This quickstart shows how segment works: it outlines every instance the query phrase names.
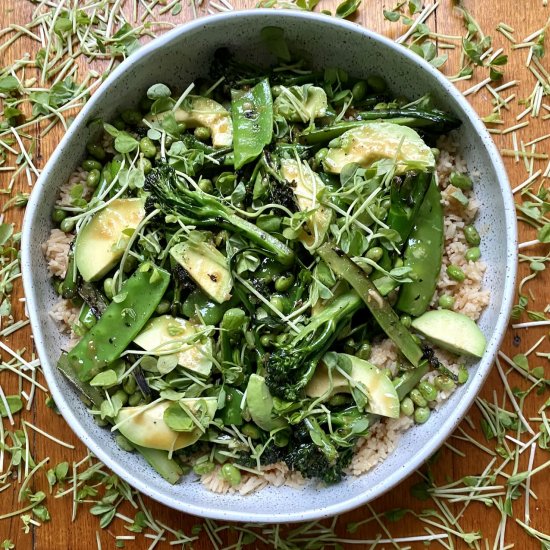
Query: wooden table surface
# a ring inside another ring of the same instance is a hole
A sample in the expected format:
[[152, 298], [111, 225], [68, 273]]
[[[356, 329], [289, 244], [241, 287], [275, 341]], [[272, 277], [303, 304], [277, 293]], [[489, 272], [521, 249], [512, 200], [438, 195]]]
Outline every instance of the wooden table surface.
[[[47, 505], [53, 520], [25, 534], [19, 516], [0, 521], [0, 542], [9, 538], [18, 550], [33, 548], [42, 550], [88, 548], [95, 548], [97, 532], [104, 548], [115, 548], [114, 535], [128, 534], [119, 520], [104, 530], [100, 530], [97, 518], [88, 513], [84, 505], [80, 507], [75, 521], [71, 522], [72, 498], [49, 498]], [[510, 51], [510, 43], [494, 29], [500, 21], [515, 27], [515, 36], [521, 40], [544, 25], [550, 15], [550, 8], [545, 7], [542, 0], [501, 0], [481, 1], [465, 0], [465, 4], [485, 30], [494, 37], [495, 49], [502, 46]], [[36, 399], [32, 410], [22, 416], [36, 425], [46, 428], [49, 433], [75, 445], [75, 450], [67, 449], [36, 433], [31, 433], [31, 451], [37, 462], [48, 456], [50, 466], [62, 461], [79, 461], [85, 454], [85, 449], [61, 417], [45, 406], [45, 399], [43, 393]], [[464, 458], [444, 447], [433, 469], [437, 480], [456, 479], [468, 474], [479, 474], [489, 461], [488, 455], [469, 443], [455, 439], [452, 446], [466, 454]], [[460, 523], [465, 531], [481, 531], [491, 549], [501, 516], [498, 512], [481, 504], [471, 504]], [[372, 0], [363, 3], [354, 20], [364, 26], [392, 37], [403, 33], [403, 27], [383, 19], [383, 8], [391, 9], [391, 2]], [[531, 486], [538, 496], [538, 501], [531, 500], [531, 520], [534, 527], [543, 532], [550, 532], [550, 487], [546, 473], [533, 477]], [[416, 473], [389, 493], [371, 504], [378, 513], [397, 507], [419, 509], [432, 506], [430, 502], [422, 503], [410, 496], [409, 488], [420, 479]], [[510, 53], [508, 65], [504, 68], [507, 80], [519, 80], [514, 90], [518, 98], [527, 97], [533, 89], [534, 79], [525, 64], [527, 49], [519, 49]], [[442, 0], [429, 25], [439, 33], [450, 35], [464, 34], [462, 21], [449, 0]], [[509, 328], [502, 349], [510, 356], [525, 351], [546, 333], [544, 328], [515, 331]], [[27, 21], [35, 5], [23, 0], [3, 0], [0, 4], [0, 29], [10, 23]], [[145, 498], [156, 517], [170, 526], [188, 531], [199, 519], [169, 509]], [[520, 549], [540, 548], [540, 544], [528, 537], [511, 518], [507, 527], [505, 541]], [[393, 536], [425, 535], [424, 525], [412, 516], [408, 515], [390, 525]], [[37, 164], [42, 167], [61, 138], [62, 132], [60, 126], [37, 142]], [[550, 126], [541, 116], [517, 132], [524, 142], [549, 133]], [[550, 298], [548, 277], [543, 274], [529, 286], [537, 299], [537, 310], [543, 310]], [[15, 480], [12, 487], [0, 495], [0, 515], [20, 508], [18, 501], [19, 484]], [[479, 93], [467, 96], [482, 117], [492, 112], [491, 95], [483, 88]], [[525, 164], [506, 157], [505, 162], [513, 187], [527, 178]], [[26, 348], [25, 356], [29, 358], [32, 345], [30, 331], [22, 330], [6, 340], [13, 349]], [[30, 40], [20, 40], [16, 48], [10, 49], [2, 63], [7, 64], [25, 51], [36, 52], [38, 44]], [[497, 372], [493, 370], [481, 394], [492, 401], [494, 389], [501, 396], [504, 388]], [[366, 506], [344, 515], [339, 522], [341, 536], [351, 537], [344, 529], [346, 522], [367, 518], [371, 513]], [[376, 522], [369, 522], [354, 535], [364, 538], [375, 538], [382, 531]], [[0, 380], [6, 394], [17, 387], [17, 378], [4, 371], [0, 373]], [[504, 116], [507, 126], [512, 125], [521, 108], [514, 99]], [[451, 59], [443, 71], [447, 74], [454, 74], [458, 61], [458, 50], [447, 50]], [[512, 149], [511, 134], [494, 136], [497, 146]], [[125, 548], [148, 548], [151, 540], [142, 538], [135, 541], [127, 541]], [[190, 7], [184, 3], [182, 12], [173, 20], [183, 22], [192, 17]], [[11, 209], [5, 219], [21, 224], [22, 210]], [[47, 490], [45, 476], [41, 474], [33, 478], [33, 488]], [[519, 242], [533, 239], [534, 231], [521, 225]], [[542, 401], [531, 400], [526, 410], [527, 415], [535, 415]], [[255, 0], [237, 0], [235, 9], [253, 8]], [[474, 431], [464, 424], [471, 436], [489, 446], [479, 429]], [[211, 548], [209, 540], [203, 535], [193, 548]], [[514, 504], [514, 513], [523, 520], [523, 499]], [[322, 0], [318, 8], [329, 9], [337, 4], [335, 0]], [[536, 465], [549, 459], [548, 452], [538, 451]], [[456, 84], [463, 90], [473, 85], [480, 77]], [[477, 426], [479, 411], [474, 406], [470, 413]], [[538, 152], [548, 151], [550, 141], [540, 143]], [[545, 169], [547, 161], [535, 161], [535, 169]], [[550, 347], [545, 339], [539, 350], [548, 352]], [[540, 358], [540, 363], [549, 373], [547, 359]], [[18, 182], [20, 190], [28, 190], [26, 182]], [[540, 254], [547, 253], [547, 245], [540, 245]], [[462, 541], [456, 541], [456, 548], [467, 547]], [[522, 380], [511, 377], [513, 383], [521, 386]], [[160, 543], [156, 548], [172, 548], [166, 543]], [[18, 311], [15, 318], [23, 318], [22, 311]], [[0, 195], [0, 203], [8, 199]], [[16, 290], [21, 295], [20, 284]], [[522, 266], [521, 274], [527, 273]]]

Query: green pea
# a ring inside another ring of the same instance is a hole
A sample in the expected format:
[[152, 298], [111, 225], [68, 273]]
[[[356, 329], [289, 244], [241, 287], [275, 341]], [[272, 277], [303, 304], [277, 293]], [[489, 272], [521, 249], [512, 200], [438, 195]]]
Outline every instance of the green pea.
[[422, 424], [426, 422], [429, 418], [431, 413], [430, 409], [426, 407], [419, 407], [415, 409], [414, 414], [414, 419], [417, 424]]
[[367, 252], [366, 257], [371, 260], [377, 262], [382, 258], [383, 254], [383, 250], [381, 247], [375, 246], [377, 247], [370, 248]]
[[193, 467], [193, 471], [198, 475], [204, 475], [210, 473], [214, 470], [215, 466], [216, 465], [212, 462], [208, 461], [202, 461], [204, 462], [196, 463]]
[[361, 80], [361, 81], [356, 82], [352, 88], [352, 94], [355, 101], [360, 101], [365, 97], [367, 90], [367, 84], [365, 81]]
[[100, 172], [102, 168], [102, 164], [96, 160], [92, 159], [87, 159], [83, 162], [82, 167], [85, 171], [89, 172], [93, 170], [100, 170]]
[[149, 137], [146, 136], [140, 139], [139, 148], [142, 154], [147, 158], [154, 158], [157, 152], [157, 148], [153, 142]]
[[184, 132], [187, 128], [187, 125], [183, 122], [179, 122], [177, 125], [178, 131], [180, 134]]
[[60, 228], [63, 232], [68, 233], [72, 232], [75, 226], [75, 221], [71, 218], [66, 218], [62, 220], [60, 224]]
[[411, 390], [409, 396], [416, 406], [420, 407], [426, 407], [427, 405], [427, 401], [421, 393], [419, 389], [415, 388], [415, 389]]
[[158, 305], [156, 309], [156, 314], [161, 315], [165, 314], [169, 311], [171, 303], [167, 300], [162, 300]]
[[87, 149], [88, 153], [100, 161], [104, 160], [106, 156], [106, 153], [104, 149], [100, 144], [96, 143], [88, 143], [87, 145]]
[[477, 246], [480, 244], [481, 240], [480, 236], [477, 230], [474, 225], [466, 225], [463, 230], [464, 236], [468, 244], [473, 246]]
[[137, 386], [136, 380], [132, 374], [130, 374], [124, 379], [123, 384], [123, 388], [126, 393], [130, 396], [131, 396], [136, 392]]
[[105, 294], [107, 298], [111, 300], [113, 298], [114, 294], [114, 290], [113, 279], [111, 278], [106, 278], [103, 283], [103, 289]]
[[194, 133], [195, 136], [198, 140], [203, 141], [210, 139], [211, 135], [211, 130], [207, 127], [201, 126], [199, 126], [195, 128]]
[[364, 360], [368, 360], [370, 357], [372, 353], [372, 347], [370, 343], [369, 342], [365, 342], [360, 345], [360, 346], [356, 353], [357, 357]]
[[221, 471], [221, 477], [225, 480], [229, 482], [233, 486], [238, 485], [241, 481], [241, 475], [240, 470], [230, 463], [227, 463], [222, 466]]
[[328, 153], [328, 148], [321, 148], [321, 149], [317, 151], [314, 157], [315, 162], [319, 165], [324, 161]]
[[288, 445], [290, 437], [289, 432], [287, 429], [279, 431], [273, 435], [273, 440], [275, 445], [280, 448], [285, 447]]
[[129, 406], [136, 406], [140, 404], [142, 399], [142, 396], [140, 392], [136, 392], [129, 396], [128, 403]]
[[295, 279], [293, 275], [291, 274], [284, 276], [284, 275], [277, 278], [275, 282], [275, 289], [279, 292], [283, 292], [289, 289], [293, 284]]
[[405, 415], [406, 416], [411, 416], [415, 413], [414, 412], [415, 409], [413, 401], [409, 398], [411, 397], [407, 397], [402, 400], [400, 405], [401, 413]]
[[52, 221], [58, 224], [62, 222], [67, 216], [67, 212], [59, 208], [54, 208], [52, 212]]
[[97, 319], [91, 312], [85, 316], [82, 320], [82, 324], [85, 328], [90, 329], [97, 323]]
[[222, 172], [217, 178], [215, 182], [216, 187], [222, 195], [227, 196], [231, 194], [234, 191], [236, 182], [236, 175], [231, 172]]
[[101, 173], [99, 169], [94, 169], [89, 172], [87, 177], [86, 179], [86, 183], [89, 187], [94, 188], [98, 185], [101, 177]]
[[468, 249], [465, 254], [465, 259], [468, 261], [472, 261], [474, 262], [480, 259], [481, 255], [481, 251], [480, 251], [479, 247], [473, 247], [469, 249]]
[[353, 399], [349, 395], [343, 394], [337, 394], [333, 396], [332, 396], [328, 402], [331, 407], [340, 407], [352, 403]]
[[457, 172], [452, 172], [449, 178], [450, 183], [454, 186], [462, 190], [472, 190], [473, 184], [471, 178], [465, 174]]
[[464, 271], [458, 266], [452, 264], [447, 267], [446, 271], [449, 277], [454, 280], [458, 282], [462, 282], [464, 281], [466, 277]]
[[336, 280], [332, 272], [325, 262], [320, 261], [317, 266], [315, 270], [315, 275], [322, 284], [330, 288], [336, 284]]
[[272, 343], [273, 339], [271, 335], [269, 334], [265, 334], [261, 336], [260, 341], [261, 345], [264, 347], [270, 347]]
[[441, 295], [438, 301], [439, 306], [443, 309], [449, 309], [449, 310], [453, 309], [455, 303], [455, 299], [453, 296], [446, 294], [442, 294], [444, 295]]
[[281, 227], [282, 219], [278, 216], [271, 214], [265, 214], [267, 215], [262, 215], [257, 218], [256, 223], [257, 226], [264, 231], [271, 233], [278, 232]]
[[370, 75], [366, 80], [368, 87], [375, 93], [381, 93], [385, 91], [387, 87], [385, 80], [381, 77], [377, 75]]
[[122, 120], [127, 124], [135, 126], [141, 124], [142, 120], [142, 114], [138, 111], [134, 109], [127, 109], [122, 112], [121, 115]]
[[115, 437], [115, 441], [119, 447], [123, 450], [129, 452], [133, 452], [134, 448], [128, 439], [121, 434], [117, 434]]
[[213, 185], [211, 180], [206, 178], [202, 178], [198, 183], [199, 187], [203, 192], [207, 193], [211, 193], [213, 190]]
[[453, 391], [456, 387], [455, 382], [449, 377], [445, 375], [439, 375], [435, 377], [434, 382], [435, 385], [439, 390], [447, 392]]
[[402, 315], [400, 318], [401, 324], [407, 328], [408, 328], [411, 326], [412, 320], [410, 316], [408, 315]]
[[434, 401], [437, 397], [437, 391], [433, 384], [425, 380], [418, 383], [418, 388], [423, 397], [428, 401]]
[[270, 304], [276, 309], [280, 312], [283, 312], [284, 310], [285, 305], [283, 297], [279, 295], [272, 295], [270, 299]]
[[235, 331], [239, 331], [243, 326], [246, 320], [246, 314], [242, 309], [238, 308], [231, 308], [226, 311], [223, 316], [221, 324], [222, 329], [234, 332]]
[[141, 158], [140, 160], [142, 169], [143, 169], [145, 175], [147, 175], [152, 169], [152, 164], [150, 160], [146, 158]]
[[255, 425], [248, 423], [243, 426], [242, 425], [241, 431], [245, 436], [250, 438], [254, 440], [255, 439], [259, 439], [261, 436], [261, 432]]

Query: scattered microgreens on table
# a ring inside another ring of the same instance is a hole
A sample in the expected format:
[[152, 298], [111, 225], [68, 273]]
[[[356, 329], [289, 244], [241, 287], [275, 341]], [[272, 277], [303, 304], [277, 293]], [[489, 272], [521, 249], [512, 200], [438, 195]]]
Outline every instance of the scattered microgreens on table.
[[[396, 509], [380, 513], [367, 504], [365, 520], [344, 525], [337, 518], [290, 527], [263, 525], [224, 525], [209, 520], [199, 521], [186, 533], [156, 520], [140, 495], [88, 454], [82, 459], [52, 464], [49, 457], [32, 457], [30, 435], [46, 438], [73, 454], [74, 447], [25, 419], [37, 396], [56, 410], [41, 379], [40, 364], [30, 348], [13, 350], [7, 343], [12, 335], [28, 326], [28, 320], [15, 305], [20, 299], [19, 227], [3, 218], [19, 219], [43, 163], [39, 143], [55, 127], [67, 128], [73, 117], [115, 65], [137, 49], [141, 42], [175, 26], [183, 5], [182, 0], [125, 1], [85, 0], [72, 10], [62, 1], [35, 2], [31, 20], [22, 26], [14, 23], [0, 31], [2, 56], [12, 51], [29, 51], [0, 70], [0, 171], [3, 208], [0, 214], [0, 348], [2, 352], [0, 395], [0, 493], [12, 489], [19, 505], [0, 516], [0, 525], [9, 518], [20, 517], [22, 532], [29, 533], [51, 519], [47, 506], [51, 499], [72, 499], [72, 521], [84, 504], [98, 519], [97, 545], [101, 548], [99, 531], [117, 523], [116, 547], [141, 537], [153, 547], [162, 542], [189, 548], [197, 540], [209, 541], [213, 548], [240, 548], [249, 544], [283, 548], [308, 548], [390, 544], [397, 548], [416, 542], [437, 542], [445, 548], [454, 548], [457, 540], [473, 548], [511, 548], [505, 542], [507, 522], [514, 521], [543, 548], [550, 548], [550, 536], [531, 526], [531, 512], [537, 497], [530, 482], [550, 465], [542, 453], [550, 451], [549, 399], [541, 405], [536, 416], [525, 417], [525, 401], [546, 395], [550, 384], [543, 366], [550, 358], [550, 353], [539, 351], [548, 338], [545, 334], [529, 349], [510, 357], [500, 351], [495, 365], [503, 386], [490, 397], [477, 397], [472, 414], [481, 418], [478, 425], [469, 416], [444, 446], [463, 457], [463, 453], [452, 446], [455, 440], [469, 443], [486, 461], [475, 474], [441, 483], [437, 465], [439, 451], [419, 474], [421, 480], [410, 489], [420, 502], [430, 501], [430, 507], [419, 511]], [[404, 26], [404, 32], [395, 39], [438, 68], [445, 69], [449, 55], [459, 55], [459, 69], [449, 80], [477, 82], [463, 92], [466, 96], [487, 92], [493, 109], [483, 117], [493, 134], [509, 137], [511, 144], [500, 152], [526, 168], [525, 181], [513, 185], [519, 221], [534, 229], [533, 239], [520, 244], [520, 266], [525, 266], [513, 315], [513, 330], [550, 325], [549, 306], [529, 306], [537, 302], [528, 285], [535, 277], [543, 277], [550, 254], [539, 252], [550, 240], [549, 203], [545, 183], [550, 174], [550, 165], [536, 169], [539, 162], [550, 160], [541, 143], [550, 138], [550, 133], [526, 142], [520, 135], [533, 119], [550, 120], [550, 105], [543, 102], [550, 94], [550, 75], [543, 64], [548, 23], [525, 37], [518, 36], [513, 27], [501, 21], [494, 30], [506, 41], [499, 49], [461, 2], [454, 2], [457, 15], [464, 21], [464, 36], [441, 35], [429, 27], [441, 2], [423, 5], [417, 0], [401, 1], [382, 13], [387, 21]], [[468, 508], [476, 502], [500, 517], [499, 527], [490, 542], [483, 533], [464, 531], [460, 522]], [[516, 80], [506, 81], [505, 67], [509, 55], [526, 55], [525, 65], [534, 82], [531, 93], [520, 99], [513, 91], [520, 83]], [[415, 516], [424, 530], [418, 536], [392, 537], [389, 527], [409, 513]], [[204, 2], [191, 0], [192, 15], [230, 11], [234, 7], [226, 0]], [[322, 8], [318, 0], [262, 0], [261, 7]], [[351, 17], [361, 5], [359, 0], [344, 0], [335, 10], [338, 17]], [[380, 534], [370, 541], [352, 538], [363, 525], [377, 524]], [[37, 477], [46, 480], [47, 491], [32, 490]], [[119, 135], [119, 145], [132, 151], [132, 142]], [[11, 539], [4, 539], [0, 548], [14, 549]], [[523, 110], [513, 117], [515, 103]], [[88, 68], [93, 61], [98, 70]]]

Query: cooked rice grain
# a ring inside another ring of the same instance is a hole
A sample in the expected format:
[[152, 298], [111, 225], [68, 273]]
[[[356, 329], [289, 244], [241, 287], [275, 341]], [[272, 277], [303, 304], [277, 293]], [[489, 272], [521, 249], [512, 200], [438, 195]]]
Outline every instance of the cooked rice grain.
[[70, 233], [65, 233], [59, 229], [56, 228], [51, 230], [49, 239], [42, 246], [43, 253], [48, 263], [48, 269], [52, 276], [64, 278], [67, 270], [69, 248], [71, 243], [74, 238], [74, 235]]

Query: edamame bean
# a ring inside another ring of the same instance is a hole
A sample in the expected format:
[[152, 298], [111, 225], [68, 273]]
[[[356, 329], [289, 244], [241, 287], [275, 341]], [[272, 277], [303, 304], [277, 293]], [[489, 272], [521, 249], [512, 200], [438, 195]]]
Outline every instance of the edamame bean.
[[213, 185], [211, 180], [206, 178], [202, 178], [198, 183], [199, 187], [203, 192], [207, 193], [211, 193], [213, 190]]
[[427, 401], [421, 393], [419, 389], [417, 388], [416, 388], [411, 391], [409, 396], [416, 406], [420, 407], [426, 407], [427, 405]]
[[385, 80], [381, 77], [376, 75], [370, 75], [366, 80], [368, 87], [375, 93], [383, 93], [386, 89], [386, 84]]
[[430, 409], [426, 407], [419, 407], [415, 409], [414, 414], [414, 419], [417, 424], [422, 424], [426, 422], [429, 418], [431, 413]]
[[180, 134], [182, 133], [187, 129], [187, 125], [183, 122], [179, 122], [177, 125], [178, 131]]
[[151, 161], [149, 159], [145, 158], [141, 158], [140, 160], [142, 169], [143, 169], [145, 175], [146, 175], [151, 171], [152, 167]]
[[162, 300], [159, 304], [156, 309], [156, 313], [159, 315], [167, 314], [170, 309], [170, 302], [167, 300]]
[[84, 327], [88, 329], [92, 328], [97, 322], [97, 318], [92, 314], [89, 314], [84, 317], [81, 322]]
[[283, 312], [284, 308], [284, 301], [282, 297], [278, 295], [273, 295], [270, 299], [270, 304], [276, 309], [280, 312]]
[[59, 208], [54, 208], [52, 212], [52, 221], [58, 224], [62, 222], [67, 216], [67, 213], [63, 210]]
[[454, 280], [458, 282], [462, 282], [464, 281], [466, 277], [464, 272], [460, 267], [453, 264], [452, 264], [447, 267], [446, 271], [449, 277]]
[[101, 161], [105, 159], [106, 155], [104, 148], [99, 144], [97, 143], [88, 143], [87, 146], [87, 152], [98, 160]]
[[106, 278], [103, 283], [103, 289], [106, 296], [110, 301], [112, 299], [114, 295], [114, 291], [113, 280], [112, 278]]
[[437, 396], [437, 391], [433, 384], [425, 380], [418, 383], [418, 388], [423, 397], [428, 401], [434, 401]]
[[240, 470], [230, 463], [227, 463], [222, 466], [221, 471], [221, 475], [223, 479], [229, 482], [231, 486], [235, 486], [239, 484], [241, 480], [241, 475]]
[[128, 403], [131, 406], [136, 406], [140, 404], [142, 399], [142, 396], [140, 392], [136, 392], [129, 396]]
[[137, 386], [136, 380], [132, 374], [130, 374], [124, 379], [123, 384], [123, 388], [126, 393], [130, 396], [131, 396], [136, 392]]
[[377, 246], [372, 248], [368, 250], [366, 255], [368, 259], [377, 262], [382, 258], [383, 254], [383, 248]]
[[210, 139], [211, 135], [211, 130], [207, 127], [199, 126], [195, 128], [194, 133], [195, 136], [198, 140], [203, 141]]
[[457, 172], [452, 172], [449, 178], [450, 183], [454, 186], [462, 190], [471, 190], [473, 186], [472, 180], [465, 174]]
[[241, 330], [244, 325], [246, 321], [246, 314], [242, 309], [238, 308], [231, 308], [224, 313], [221, 324], [221, 328], [228, 331], [232, 332]]
[[123, 268], [124, 273], [129, 273], [131, 272], [136, 268], [138, 261], [134, 256], [130, 255], [126, 258]]
[[95, 169], [101, 171], [102, 167], [101, 163], [96, 160], [92, 159], [87, 159], [83, 162], [82, 166], [85, 171], [89, 172]]
[[202, 461], [204, 462], [196, 463], [193, 467], [193, 471], [198, 475], [202, 475], [210, 473], [214, 470], [215, 466], [213, 462], [207, 461]]
[[373, 267], [372, 266], [368, 264], [365, 264], [360, 266], [363, 272], [367, 274], [368, 275], [372, 273], [373, 269]]
[[119, 447], [125, 451], [129, 452], [133, 452], [134, 448], [128, 439], [121, 434], [117, 434], [115, 437], [115, 441]]
[[278, 447], [285, 447], [288, 445], [289, 441], [289, 434], [288, 430], [277, 431], [273, 436], [273, 438], [274, 444]]
[[361, 81], [356, 82], [352, 88], [352, 94], [355, 101], [360, 101], [365, 97], [367, 90], [367, 84], [365, 81], [361, 80]]
[[442, 391], [449, 392], [454, 390], [456, 386], [455, 382], [449, 377], [445, 375], [439, 375], [434, 379], [434, 383], [437, 388]]
[[122, 120], [127, 124], [135, 126], [139, 125], [142, 121], [142, 116], [140, 112], [134, 109], [127, 109], [122, 112], [121, 115]]
[[89, 187], [94, 188], [98, 185], [101, 177], [101, 173], [100, 170], [96, 169], [92, 169], [91, 172], [90, 170], [86, 179], [86, 183]]
[[261, 345], [265, 347], [267, 347], [271, 346], [272, 342], [272, 336], [269, 334], [265, 334], [261, 336], [260, 341]]
[[128, 397], [129, 397], [123, 389], [119, 389], [114, 393], [113, 398], [116, 399], [120, 400], [120, 401], [124, 406], [128, 401]]
[[277, 278], [275, 282], [275, 289], [279, 292], [283, 292], [287, 290], [291, 287], [295, 280], [293, 274], [288, 274], [290, 275], [284, 275]]
[[480, 259], [481, 255], [481, 251], [480, 251], [479, 247], [473, 247], [469, 249], [468, 249], [465, 254], [465, 259], [468, 261], [474, 261], [474, 262]]
[[324, 161], [328, 153], [328, 148], [321, 148], [321, 149], [317, 151], [314, 157], [315, 162], [319, 165]]
[[75, 221], [71, 218], [66, 218], [62, 220], [60, 224], [60, 228], [63, 232], [68, 233], [72, 232], [75, 226]]
[[463, 230], [464, 235], [467, 243], [473, 246], [477, 246], [480, 244], [481, 240], [480, 236], [477, 230], [474, 225], [466, 225]]
[[149, 137], [146, 136], [140, 139], [139, 146], [140, 150], [146, 158], [154, 158], [157, 152], [157, 148], [153, 142]]
[[370, 343], [369, 342], [366, 342], [362, 343], [358, 350], [356, 354], [357, 357], [364, 360], [368, 360], [370, 357], [372, 353], [372, 347]]
[[444, 295], [441, 295], [438, 301], [439, 306], [443, 309], [451, 309], [454, 307], [455, 299], [453, 296], [446, 294], [442, 294]]
[[401, 413], [405, 415], [406, 416], [412, 416], [414, 413], [415, 407], [413, 401], [409, 398], [411, 397], [405, 397], [401, 402], [400, 407]]
[[261, 437], [261, 434], [260, 430], [254, 425], [249, 423], [244, 425], [241, 429], [241, 431], [246, 437], [250, 437], [252, 440], [257, 439]]
[[410, 316], [408, 315], [402, 315], [400, 318], [401, 324], [407, 328], [408, 328], [411, 326], [412, 320]]

